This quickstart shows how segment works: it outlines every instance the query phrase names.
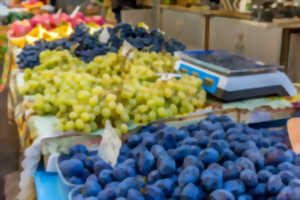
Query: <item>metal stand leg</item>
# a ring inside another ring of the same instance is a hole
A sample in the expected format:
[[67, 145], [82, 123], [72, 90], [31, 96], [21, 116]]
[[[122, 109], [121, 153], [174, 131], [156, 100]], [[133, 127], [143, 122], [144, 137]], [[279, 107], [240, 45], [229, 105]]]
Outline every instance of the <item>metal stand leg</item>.
[[154, 22], [153, 24], [155, 29], [159, 29], [160, 27], [161, 12], [160, 9], [160, 0], [153, 0], [153, 18]]
[[205, 15], [203, 16], [204, 18], [202, 26], [203, 33], [202, 37], [203, 49], [205, 50], [209, 50], [210, 34], [210, 17], [212, 16], [208, 15]]

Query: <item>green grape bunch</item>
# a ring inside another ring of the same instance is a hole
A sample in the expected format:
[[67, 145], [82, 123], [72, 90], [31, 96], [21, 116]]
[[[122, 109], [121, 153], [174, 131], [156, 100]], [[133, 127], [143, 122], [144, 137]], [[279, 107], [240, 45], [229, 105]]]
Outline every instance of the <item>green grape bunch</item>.
[[128, 130], [129, 123], [133, 122], [137, 124], [146, 124], [157, 119], [184, 115], [196, 111], [204, 106], [206, 99], [206, 93], [203, 89], [201, 79], [191, 76], [184, 75], [179, 79], [174, 78], [167, 80], [160, 80], [157, 73], [175, 73], [174, 66], [176, 58], [167, 53], [152, 53], [134, 51], [130, 58], [124, 56], [119, 53], [109, 53], [104, 56], [98, 56], [91, 62], [87, 64], [81, 61], [66, 51], [44, 51], [40, 56], [41, 64], [33, 69], [25, 69], [24, 76], [25, 83], [21, 89], [22, 95], [35, 95], [33, 109], [39, 115], [56, 115], [58, 120], [57, 128], [62, 131], [77, 131], [89, 133], [105, 126], [105, 121], [110, 120], [112, 124], [120, 134], [125, 134]]

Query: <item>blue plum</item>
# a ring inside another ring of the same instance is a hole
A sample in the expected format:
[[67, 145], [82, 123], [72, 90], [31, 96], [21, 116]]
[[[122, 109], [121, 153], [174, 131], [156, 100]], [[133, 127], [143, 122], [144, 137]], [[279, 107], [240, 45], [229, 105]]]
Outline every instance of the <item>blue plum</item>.
[[267, 185], [264, 183], [260, 183], [255, 186], [255, 187], [248, 191], [248, 193], [255, 197], [264, 196], [267, 194]]
[[78, 176], [82, 173], [84, 169], [84, 165], [82, 161], [78, 159], [71, 159], [69, 160], [64, 160], [59, 164], [60, 168], [61, 171], [63, 175], [67, 177]]
[[127, 200], [144, 200], [144, 198], [141, 192], [135, 189], [130, 189], [128, 192], [127, 196]]
[[269, 193], [275, 195], [277, 195], [284, 186], [280, 177], [280, 175], [272, 175], [269, 179], [267, 183], [267, 188]]
[[293, 169], [294, 165], [292, 163], [288, 162], [284, 162], [280, 164], [279, 163], [278, 168], [280, 171], [285, 170], [289, 170]]
[[88, 156], [84, 153], [75, 153], [73, 157], [73, 158], [78, 159], [82, 161], [84, 161], [87, 157]]
[[289, 184], [289, 186], [294, 187], [292, 188], [300, 187], [300, 179], [294, 178], [296, 179], [291, 180]]
[[156, 186], [154, 186], [150, 185], [145, 188], [145, 199], [148, 200], [165, 200], [166, 198], [162, 190]]
[[154, 157], [150, 151], [144, 151], [139, 154], [138, 165], [138, 167], [140, 174], [145, 175], [147, 175], [153, 168], [155, 164], [155, 160]]
[[199, 169], [195, 166], [190, 166], [188, 167], [184, 169], [183, 169], [178, 178], [178, 182], [180, 186], [184, 186], [190, 183], [194, 183], [199, 179], [200, 173]]
[[98, 176], [99, 180], [99, 183], [103, 186], [104, 186], [109, 183], [113, 181], [113, 174], [112, 170], [108, 169], [105, 169], [101, 171]]
[[243, 181], [237, 179], [235, 180], [231, 180], [224, 183], [224, 187], [222, 187], [226, 190], [230, 191], [232, 194], [236, 195], [240, 195], [244, 193], [246, 189], [244, 184]]
[[272, 173], [270, 171], [266, 170], [260, 170], [258, 173], [258, 178], [259, 182], [266, 183], [272, 175]]
[[293, 195], [293, 189], [291, 187], [287, 186], [283, 188], [277, 196], [277, 200], [287, 200], [292, 199]]
[[265, 164], [268, 165], [279, 165], [281, 163], [285, 162], [286, 160], [285, 152], [281, 149], [276, 149], [268, 151], [265, 155]]
[[77, 144], [79, 145], [75, 145], [71, 148], [70, 153], [71, 155], [75, 155], [77, 153], [82, 153], [86, 154], [87, 153], [87, 149], [85, 145], [81, 144]]
[[236, 166], [232, 165], [228, 167], [227, 167], [224, 172], [224, 180], [231, 180], [239, 178], [240, 173], [238, 168]]
[[127, 143], [128, 147], [132, 149], [136, 147], [142, 140], [142, 136], [139, 134], [135, 134], [133, 135], [128, 139]]
[[225, 140], [221, 139], [214, 139], [210, 141], [207, 146], [208, 148], [212, 148], [216, 150], [221, 154], [227, 149], [227, 150], [229, 149], [229, 145]]
[[193, 183], [189, 183], [189, 184], [185, 186], [180, 194], [180, 199], [183, 200], [199, 200], [200, 198], [200, 192], [197, 186], [196, 187]]
[[77, 185], [83, 184], [83, 181], [81, 179], [74, 176], [69, 179], [67, 180], [71, 183]]
[[244, 156], [246, 157], [255, 165], [256, 169], [260, 170], [261, 169], [264, 167], [264, 158], [260, 152], [259, 150], [255, 149], [250, 149], [246, 151], [245, 151], [243, 155]]
[[155, 183], [155, 182], [161, 178], [160, 172], [158, 170], [154, 170], [150, 172], [147, 177], [148, 182], [151, 184]]
[[102, 170], [106, 169], [110, 169], [110, 170], [112, 169], [111, 165], [110, 165], [101, 159], [99, 160], [96, 162], [95, 162], [94, 166], [94, 170], [95, 174], [99, 174]]
[[210, 148], [207, 148], [200, 152], [198, 158], [203, 162], [206, 164], [209, 164], [217, 162], [219, 159], [219, 152], [214, 149]]
[[127, 144], [123, 144], [120, 149], [120, 154], [127, 155], [130, 151], [131, 150], [129, 146]]
[[106, 188], [100, 192], [99, 192], [97, 196], [98, 198], [98, 200], [114, 200], [116, 197], [116, 192], [115, 188], [109, 187], [107, 188]]
[[235, 200], [235, 199], [234, 195], [230, 192], [226, 190], [221, 189], [217, 189], [219, 190], [216, 190], [210, 194], [209, 199], [210, 200]]
[[97, 182], [92, 180], [93, 181], [89, 181], [85, 183], [84, 187], [83, 191], [84, 189], [84, 194], [86, 197], [95, 196], [99, 193], [102, 189], [101, 185]]
[[238, 158], [237, 157], [233, 151], [231, 149], [227, 148], [225, 149], [223, 149], [220, 158], [221, 156], [222, 161], [234, 161]]
[[157, 183], [156, 181], [154, 185], [161, 189], [166, 196], [169, 197], [171, 196], [173, 192], [175, 187], [174, 187], [175, 185], [172, 179], [170, 179], [166, 178], [168, 179], [163, 179], [157, 181]]
[[202, 174], [201, 175], [201, 182], [203, 186], [206, 191], [211, 191], [222, 188], [223, 184], [223, 176], [222, 171], [216, 170], [204, 170]]
[[127, 177], [132, 177], [136, 175], [136, 172], [134, 168], [127, 166], [122, 163], [122, 164], [117, 165], [113, 170], [113, 174], [116, 179], [120, 181], [124, 180]]
[[255, 171], [256, 170], [254, 165], [252, 161], [247, 158], [243, 157], [238, 158], [235, 162], [236, 164], [236, 165], [239, 169], [240, 172], [247, 169], [253, 171]]
[[279, 174], [282, 181], [285, 185], [288, 185], [291, 180], [295, 178], [295, 176], [293, 172], [289, 170], [284, 170], [279, 173]]
[[253, 200], [252, 196], [251, 196], [247, 194], [243, 194], [243, 195], [237, 197], [237, 200]]
[[256, 173], [254, 171], [247, 169], [243, 170], [240, 174], [240, 178], [244, 183], [247, 187], [255, 187], [258, 183], [258, 179]]
[[84, 200], [84, 198], [82, 194], [79, 194], [75, 196], [74, 199], [75, 200]]
[[129, 190], [130, 189], [138, 189], [138, 186], [137, 181], [135, 177], [129, 177], [125, 179], [120, 183], [116, 189], [116, 193], [118, 197], [126, 197]]
[[156, 165], [157, 163], [157, 168], [162, 176], [169, 176], [173, 174], [176, 170], [176, 164], [175, 160], [166, 153], [161, 155], [160, 155], [158, 159]]
[[153, 145], [151, 149], [151, 152], [156, 159], [160, 157], [159, 156], [166, 153], [166, 152], [163, 146], [156, 144], [157, 145]]

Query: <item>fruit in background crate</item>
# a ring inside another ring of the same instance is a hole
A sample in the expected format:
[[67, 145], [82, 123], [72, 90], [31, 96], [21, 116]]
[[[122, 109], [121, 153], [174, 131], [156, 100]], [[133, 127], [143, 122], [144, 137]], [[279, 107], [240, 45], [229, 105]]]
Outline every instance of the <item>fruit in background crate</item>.
[[[172, 54], [176, 51], [181, 51], [185, 49], [184, 45], [174, 39], [166, 40], [163, 34], [156, 30], [149, 32], [143, 27], [136, 27], [134, 28], [130, 25], [121, 23], [112, 28], [107, 29], [110, 35], [109, 41], [105, 43], [99, 42], [99, 34], [101, 31], [91, 34], [90, 29], [82, 24], [84, 20], [95, 23], [101, 26], [103, 24], [103, 20], [101, 17], [97, 16], [82, 19], [82, 15], [78, 16], [70, 20], [70, 22], [75, 30], [74, 32], [67, 41], [70, 43], [77, 43], [77, 46], [74, 51], [76, 56], [85, 62], [88, 63], [94, 60], [94, 58], [100, 55], [105, 55], [110, 52], [114, 52], [115, 53], [119, 51], [125, 41], [126, 41], [139, 50], [146, 52], [156, 52], [158, 53], [164, 51], [168, 52]], [[26, 59], [18, 63], [23, 63], [21, 68], [33, 68], [39, 64], [32, 64]], [[43, 51], [47, 50], [46, 46], [43, 50], [35, 52], [39, 55]], [[27, 49], [23, 49], [22, 54], [26, 54]], [[165, 115], [165, 111], [161, 110], [161, 115]], [[156, 64], [160, 66], [162, 62], [158, 61]], [[36, 48], [33, 45], [31, 48], [32, 49]], [[167, 95], [172, 95], [169, 91]], [[43, 41], [38, 42], [43, 44]], [[174, 41], [170, 44], [169, 41]], [[37, 20], [40, 18], [36, 16]], [[149, 62], [149, 59], [146, 60]]]
[[12, 23], [10, 27], [11, 27], [10, 29], [10, 33], [12, 37], [19, 37], [23, 36], [31, 30], [31, 26], [30, 25], [26, 23], [22, 23], [18, 21], [17, 21], [13, 23]]
[[[18, 20], [18, 25], [17, 26], [12, 24], [10, 28], [11, 35], [14, 37], [20, 37], [24, 36], [37, 26], [39, 25], [41, 26], [48, 31], [56, 28], [64, 24], [66, 24], [70, 23], [72, 26], [74, 28], [80, 24], [84, 24], [88, 21], [93, 23], [101, 27], [104, 23], [103, 18], [100, 16], [85, 17], [82, 13], [77, 13], [77, 15], [73, 18], [72, 18], [68, 15], [64, 13], [60, 13], [58, 16], [55, 14], [42, 14], [33, 16], [32, 18], [28, 20], [24, 20], [20, 22]], [[40, 38], [38, 39], [42, 40], [45, 38]], [[24, 31], [20, 31], [21, 29], [23, 30], [24, 28]]]

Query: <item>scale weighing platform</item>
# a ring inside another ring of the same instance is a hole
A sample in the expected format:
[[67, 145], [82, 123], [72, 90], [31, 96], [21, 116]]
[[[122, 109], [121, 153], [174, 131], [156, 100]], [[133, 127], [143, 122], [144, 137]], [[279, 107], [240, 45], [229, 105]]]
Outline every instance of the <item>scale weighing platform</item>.
[[209, 51], [191, 50], [193, 51], [176, 52], [176, 56], [180, 58], [175, 67], [179, 71], [184, 72], [198, 77], [202, 79], [204, 89], [209, 93], [225, 101], [232, 101], [273, 95], [286, 96], [294, 96], [298, 93], [296, 89], [285, 73], [278, 71], [283, 68], [281, 66], [267, 65], [261, 62], [255, 61], [238, 55], [232, 54], [222, 51]]

